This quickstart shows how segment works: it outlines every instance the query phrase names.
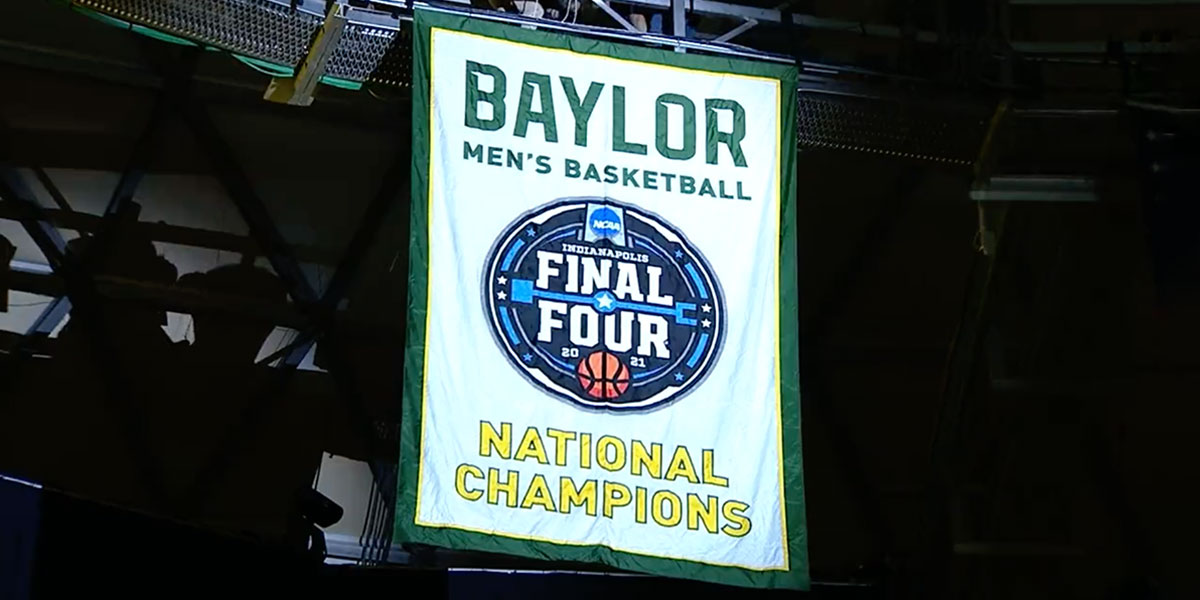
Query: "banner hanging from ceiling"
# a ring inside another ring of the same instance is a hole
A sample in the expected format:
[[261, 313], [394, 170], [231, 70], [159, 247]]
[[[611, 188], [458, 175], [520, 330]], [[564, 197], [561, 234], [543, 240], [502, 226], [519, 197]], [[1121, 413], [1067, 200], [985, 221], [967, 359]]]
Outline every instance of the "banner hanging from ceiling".
[[808, 588], [799, 414], [794, 166], [795, 69], [785, 66], [635, 47], [494, 23], [455, 14], [418, 10], [414, 30], [412, 235], [401, 458], [396, 533], [404, 541], [553, 560], [595, 562], [633, 571], [756, 587]]

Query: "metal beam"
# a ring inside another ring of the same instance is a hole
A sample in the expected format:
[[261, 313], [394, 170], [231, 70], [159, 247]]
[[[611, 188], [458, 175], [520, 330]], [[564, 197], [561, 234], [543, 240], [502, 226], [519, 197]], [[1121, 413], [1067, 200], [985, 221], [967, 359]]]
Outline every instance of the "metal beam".
[[[45, 170], [40, 167], [33, 167], [32, 169], [39, 182], [51, 197], [55, 204], [61, 210], [72, 212], [74, 211], [59, 188], [53, 182]], [[83, 232], [78, 232], [85, 237], [89, 234]]]
[[[13, 356], [11, 360], [18, 361], [24, 360], [32, 347], [42, 340], [48, 337], [62, 320], [71, 311], [71, 302], [66, 296], [60, 295], [44, 308], [40, 314], [26, 331], [22, 339], [17, 343], [12, 352]], [[66, 199], [45, 171], [40, 168], [33, 168], [34, 174], [61, 210], [70, 213], [74, 212]], [[80, 231], [81, 236], [88, 237], [86, 233]]]
[[1098, 202], [1094, 180], [1087, 177], [1061, 177], [1006, 175], [992, 177], [989, 181], [977, 188], [970, 191], [970, 199], [977, 202], [1009, 202], [1013, 201], [1054, 202]]
[[747, 19], [747, 20], [728, 32], [714, 39], [715, 42], [727, 42], [758, 25], [758, 21], [753, 19]]
[[604, 0], [592, 0], [592, 2], [598, 6], [612, 18], [624, 27], [628, 31], [635, 33], [643, 33], [608, 5], [608, 3]]
[[290, 245], [275, 226], [272, 218], [255, 191], [251, 182], [233, 156], [233, 152], [213, 123], [205, 106], [192, 99], [181, 100], [178, 106], [198, 143], [210, 160], [219, 181], [264, 252], [265, 256], [277, 275], [287, 287], [289, 294], [302, 309], [313, 306], [319, 298], [294, 257]]

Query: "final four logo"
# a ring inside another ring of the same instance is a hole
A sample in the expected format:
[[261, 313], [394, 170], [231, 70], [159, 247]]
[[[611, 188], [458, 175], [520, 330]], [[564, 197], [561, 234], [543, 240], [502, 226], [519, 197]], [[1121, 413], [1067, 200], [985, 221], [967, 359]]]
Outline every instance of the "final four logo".
[[536, 385], [554, 395], [588, 407], [612, 409], [648, 409], [675, 400], [699, 384], [715, 362], [724, 337], [724, 301], [718, 281], [702, 256], [680, 232], [657, 216], [608, 198], [583, 197], [560, 200], [523, 215], [500, 235], [488, 257], [484, 274], [484, 304], [496, 338], [515, 367]]

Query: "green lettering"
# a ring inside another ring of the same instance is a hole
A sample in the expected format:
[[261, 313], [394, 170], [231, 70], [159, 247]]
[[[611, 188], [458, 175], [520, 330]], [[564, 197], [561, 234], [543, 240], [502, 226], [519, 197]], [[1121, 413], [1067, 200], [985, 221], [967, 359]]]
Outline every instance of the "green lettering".
[[[713, 165], [718, 164], [718, 144], [725, 144], [728, 148], [736, 166], [745, 167], [746, 161], [740, 145], [745, 136], [745, 113], [743, 108], [737, 101], [720, 99], [709, 99], [705, 101], [706, 111], [706, 162]], [[733, 120], [733, 130], [729, 132], [721, 132], [718, 128], [718, 121], [717, 110], [728, 110], [732, 112]]]
[[581, 164], [577, 161], [572, 159], [565, 159], [565, 163], [564, 176], [570, 178], [578, 178], [580, 175]]
[[578, 146], [587, 146], [588, 123], [604, 85], [593, 81], [589, 87], [584, 99], [580, 101], [573, 79], [562, 75], [559, 80], [562, 85], [575, 121], [575, 128], [574, 143]]
[[[682, 95], [670, 93], [666, 93], [659, 96], [656, 101], [656, 148], [661, 155], [669, 159], [680, 160], [691, 159], [695, 154], [695, 105], [690, 99]], [[673, 104], [681, 107], [683, 115], [682, 148], [671, 148], [668, 143], [669, 121], [668, 104]]]
[[[557, 131], [551, 88], [551, 81], [548, 75], [530, 72], [525, 72], [523, 79], [514, 132], [517, 137], [525, 137], [530, 122], [539, 123], [543, 126], [544, 137], [547, 142], [558, 142]], [[539, 105], [539, 111], [533, 111], [532, 106], [534, 86], [538, 89]]]
[[733, 195], [727, 195], [725, 191], [725, 187], [726, 181], [724, 180], [719, 180], [718, 188], [718, 192], [719, 196], [723, 199], [734, 199]]
[[473, 146], [468, 142], [464, 141], [463, 146], [463, 159], [467, 160], [472, 158], [476, 159], [476, 161], [481, 163], [483, 159], [483, 149], [482, 145], [477, 145]]
[[646, 144], [631, 143], [626, 141], [625, 91], [624, 86], [613, 86], [612, 90], [613, 102], [613, 142], [612, 147], [614, 151], [644, 155], [648, 153]]
[[622, 168], [622, 185], [632, 187], [639, 187], [636, 177], [639, 169], [634, 169]]
[[519, 152], [515, 152], [511, 150], [506, 150], [506, 166], [510, 168], [515, 168], [518, 170], [523, 170], [524, 155]]
[[680, 178], [680, 192], [684, 194], [694, 194], [696, 190], [695, 183], [695, 179], [689, 176], [681, 175]]
[[[466, 61], [466, 102], [465, 125], [468, 127], [488, 131], [494, 131], [500, 129], [505, 124], [505, 107], [504, 98], [506, 90], [506, 78], [504, 72], [496, 66]], [[484, 93], [480, 87], [479, 75], [488, 75], [492, 81], [492, 91]], [[478, 109], [481, 102], [491, 105], [492, 113], [490, 119], [480, 119]]]

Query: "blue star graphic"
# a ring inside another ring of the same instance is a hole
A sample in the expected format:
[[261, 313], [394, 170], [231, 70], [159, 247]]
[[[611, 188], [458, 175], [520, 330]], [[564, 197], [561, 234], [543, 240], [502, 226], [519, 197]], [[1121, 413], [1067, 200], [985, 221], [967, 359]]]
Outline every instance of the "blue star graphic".
[[613, 312], [617, 307], [617, 303], [615, 297], [611, 292], [604, 290], [594, 295], [593, 302], [597, 310], [605, 314]]
[[525, 230], [526, 235], [530, 237], [531, 237], [535, 236], [535, 232], [533, 228], [531, 227], [530, 227]]
[[531, 362], [533, 358], [532, 354], [528, 353], [524, 353], [522, 357], [525, 362]]
[[681, 250], [675, 250], [674, 255], [676, 259], [680, 259], [683, 258], [683, 254]]
[[678, 372], [674, 374], [675, 382], [679, 382], [683, 381], [684, 377], [685, 376], [681, 373]]

